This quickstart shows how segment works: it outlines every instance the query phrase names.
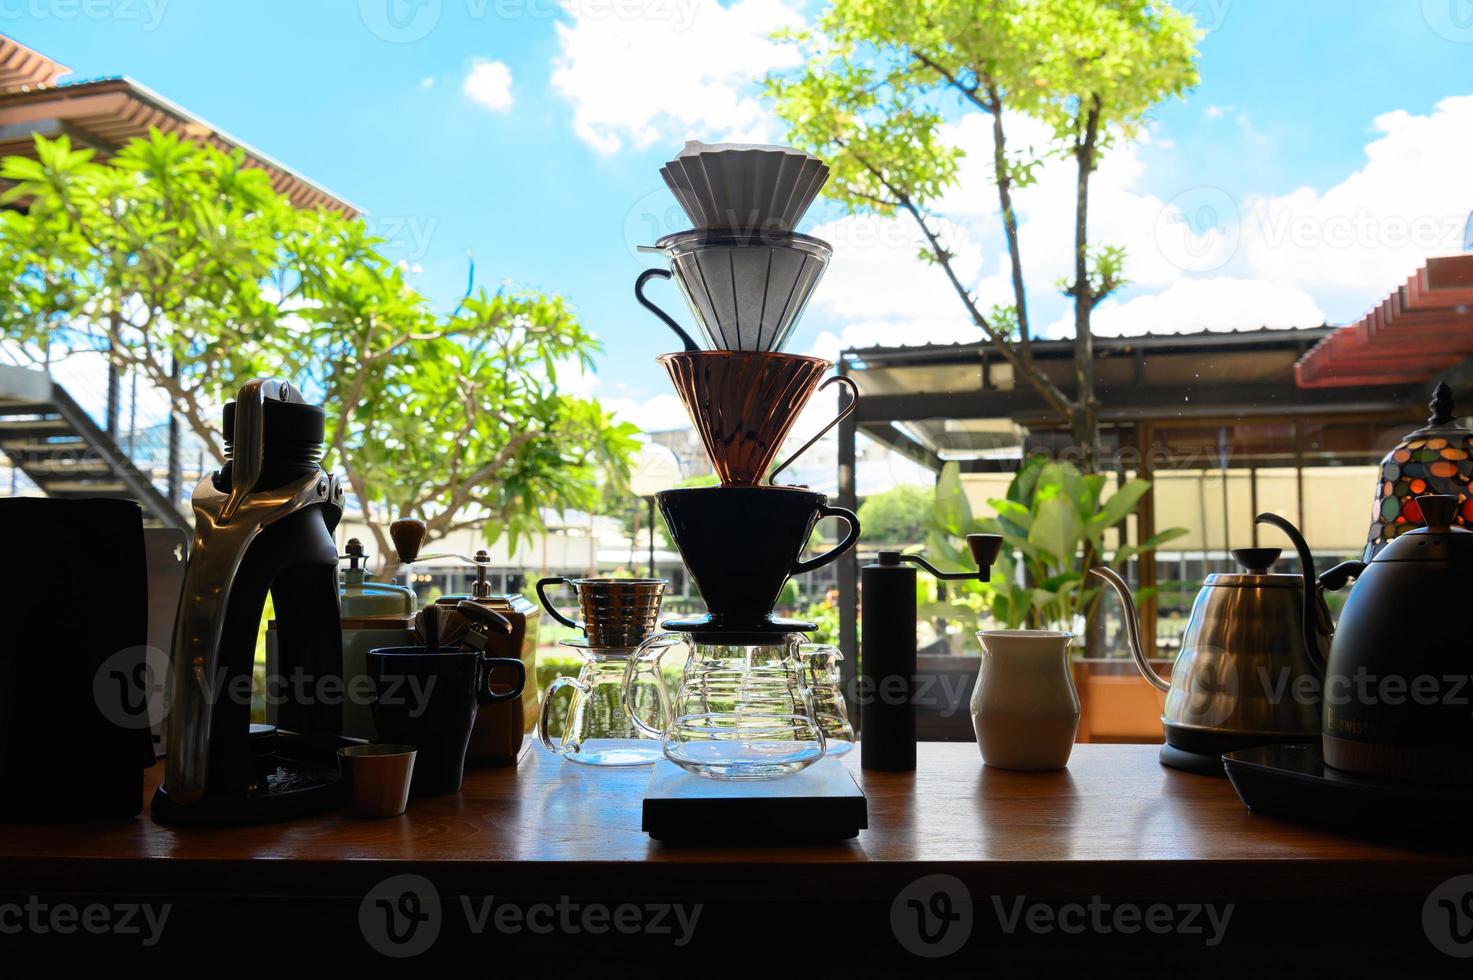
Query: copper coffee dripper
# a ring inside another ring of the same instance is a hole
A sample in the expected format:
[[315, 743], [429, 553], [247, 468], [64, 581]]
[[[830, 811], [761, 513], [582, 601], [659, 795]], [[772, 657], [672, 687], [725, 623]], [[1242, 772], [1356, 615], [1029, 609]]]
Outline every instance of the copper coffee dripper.
[[772, 473], [768, 482], [856, 408], [858, 392], [852, 380], [841, 375], [819, 383], [833, 363], [816, 357], [770, 352], [716, 350], [673, 353], [660, 356], [705, 448], [723, 486], [759, 485], [805, 405], [816, 391], [837, 381], [848, 388], [852, 397], [841, 413]]

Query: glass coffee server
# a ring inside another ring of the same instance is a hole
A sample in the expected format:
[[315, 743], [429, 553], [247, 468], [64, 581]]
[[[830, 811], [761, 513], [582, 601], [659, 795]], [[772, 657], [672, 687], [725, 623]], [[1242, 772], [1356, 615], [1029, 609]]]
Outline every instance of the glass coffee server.
[[[628, 714], [640, 731], [661, 741], [665, 756], [686, 770], [717, 779], [767, 779], [802, 770], [822, 757], [827, 749], [825, 733], [816, 720], [814, 701], [798, 657], [800, 634], [790, 634], [762, 642], [749, 642], [757, 638], [702, 637], [673, 632], [659, 635], [646, 643], [628, 669], [632, 681], [638, 665], [657, 665], [665, 652], [678, 648], [685, 652], [686, 660], [680, 687], [673, 700], [672, 717], [661, 729], [644, 722], [632, 700]], [[635, 693], [638, 684], [631, 683], [625, 690]]]
[[[561, 644], [578, 651], [583, 661], [577, 677], [560, 676], [544, 691], [537, 729], [538, 738], [545, 749], [567, 761], [583, 765], [609, 767], [650, 765], [662, 757], [661, 743], [643, 733], [668, 723], [669, 706], [665, 688], [657, 676], [649, 678], [634, 659], [635, 649], [653, 632], [667, 581], [662, 579], [568, 578], [554, 577], [538, 581], [535, 591], [551, 618], [584, 634], [582, 639], [564, 640]], [[577, 595], [581, 622], [564, 615], [548, 594], [549, 587], [566, 583]], [[553, 716], [559, 693], [566, 688], [572, 691], [559, 738], [551, 736]], [[651, 673], [658, 670], [658, 663], [649, 664]]]

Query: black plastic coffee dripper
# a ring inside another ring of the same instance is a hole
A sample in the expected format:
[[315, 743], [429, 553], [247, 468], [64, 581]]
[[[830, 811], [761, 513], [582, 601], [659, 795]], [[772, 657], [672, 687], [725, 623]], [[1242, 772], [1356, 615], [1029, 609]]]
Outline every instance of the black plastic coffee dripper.
[[[776, 618], [771, 614], [787, 578], [830, 564], [850, 548], [860, 536], [860, 522], [852, 510], [828, 505], [825, 495], [802, 488], [727, 486], [673, 489], [661, 492], [656, 497], [672, 538], [709, 611], [703, 616], [664, 622], [664, 629], [694, 634], [696, 642], [771, 643], [779, 635], [816, 629], [814, 623]], [[816, 523], [827, 516], [842, 519], [849, 530], [837, 546], [816, 557], [804, 560], [801, 556]]]

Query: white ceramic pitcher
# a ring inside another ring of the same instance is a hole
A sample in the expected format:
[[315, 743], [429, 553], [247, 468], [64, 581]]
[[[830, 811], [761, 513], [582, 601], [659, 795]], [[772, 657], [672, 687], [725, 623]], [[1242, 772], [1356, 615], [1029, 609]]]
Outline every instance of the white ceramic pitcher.
[[1081, 711], [1070, 668], [1069, 645], [1073, 635], [1067, 632], [1024, 630], [983, 630], [977, 634], [982, 647], [981, 666], [970, 704], [974, 727], [985, 764], [1001, 769], [1035, 771], [1064, 769], [1072, 751]]

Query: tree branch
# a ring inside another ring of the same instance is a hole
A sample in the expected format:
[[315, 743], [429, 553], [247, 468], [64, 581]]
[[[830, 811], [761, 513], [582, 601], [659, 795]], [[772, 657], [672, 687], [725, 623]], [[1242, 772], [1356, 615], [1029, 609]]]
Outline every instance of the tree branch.
[[1020, 376], [1024, 376], [1067, 423], [1073, 420], [1074, 410], [1068, 399], [1050, 379], [1029, 362], [1025, 362], [1020, 352], [993, 328], [977, 305], [975, 299], [956, 273], [951, 262], [952, 256], [940, 241], [939, 236], [930, 228], [918, 206], [903, 192], [890, 183], [881, 172], [857, 153], [855, 158], [884, 187], [899, 200], [900, 204], [912, 217], [924, 235], [933, 254], [941, 266], [954, 290], [963, 303], [973, 323], [983, 331], [996, 349]]

